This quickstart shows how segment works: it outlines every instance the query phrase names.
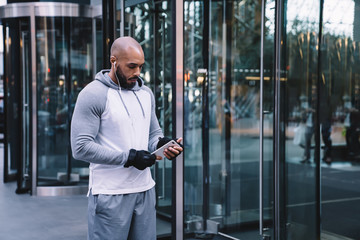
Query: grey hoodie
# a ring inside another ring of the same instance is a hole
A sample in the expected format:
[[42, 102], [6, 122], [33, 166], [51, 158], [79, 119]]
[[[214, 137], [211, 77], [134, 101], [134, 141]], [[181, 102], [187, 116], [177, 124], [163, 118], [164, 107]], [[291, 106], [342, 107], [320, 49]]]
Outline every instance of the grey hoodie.
[[90, 162], [89, 189], [92, 189], [92, 194], [122, 194], [146, 191], [155, 185], [150, 172], [149, 167], [142, 171], [133, 167], [125, 168], [123, 166], [127, 160], [130, 149], [154, 151], [158, 142], [158, 137], [164, 137], [155, 114], [155, 102], [153, 94], [149, 88], [145, 86], [143, 81], [140, 78], [133, 89], [129, 90], [121, 88], [112, 81], [108, 74], [110, 70], [103, 70], [96, 74], [95, 80], [86, 86], [80, 93], [77, 100], [72, 119], [71, 128], [71, 144], [73, 156], [76, 159]]

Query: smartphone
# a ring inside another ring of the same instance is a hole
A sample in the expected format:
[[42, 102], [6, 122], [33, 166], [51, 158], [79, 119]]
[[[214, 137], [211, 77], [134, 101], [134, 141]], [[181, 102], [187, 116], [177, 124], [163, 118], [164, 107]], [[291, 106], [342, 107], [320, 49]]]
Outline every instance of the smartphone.
[[163, 153], [166, 148], [174, 146], [180, 146], [176, 141], [172, 140], [170, 141], [164, 145], [153, 152], [151, 153], [156, 155], [159, 156], [163, 157], [161, 158], [165, 158], [165, 157]]

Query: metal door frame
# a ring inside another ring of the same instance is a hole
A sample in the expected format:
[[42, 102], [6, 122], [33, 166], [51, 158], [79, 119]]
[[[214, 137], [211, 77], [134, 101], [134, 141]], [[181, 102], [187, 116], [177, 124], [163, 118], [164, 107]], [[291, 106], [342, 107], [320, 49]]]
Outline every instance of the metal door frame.
[[[172, 104], [173, 112], [173, 131], [174, 137], [182, 137], [184, 133], [184, 124], [183, 119], [184, 107], [183, 103], [184, 97], [184, 82], [183, 78], [184, 72], [183, 56], [184, 58], [183, 47], [184, 27], [183, 18], [184, 10], [183, 1], [171, 1], [172, 17], [172, 26], [174, 26], [172, 30], [172, 55], [176, 57], [172, 57], [172, 72], [173, 86], [172, 90], [173, 98]], [[173, 208], [172, 213], [174, 217], [172, 223], [172, 239], [180, 240], [184, 239], [184, 160], [183, 154], [178, 156], [176, 161], [172, 161], [172, 180], [174, 187], [172, 189], [172, 202]]]

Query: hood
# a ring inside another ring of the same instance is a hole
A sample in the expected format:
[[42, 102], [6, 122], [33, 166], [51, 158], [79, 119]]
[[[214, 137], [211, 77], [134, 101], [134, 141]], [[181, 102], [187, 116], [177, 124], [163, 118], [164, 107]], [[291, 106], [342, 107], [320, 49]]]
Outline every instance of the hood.
[[116, 90], [120, 90], [118, 89], [122, 90], [117, 92], [126, 111], [130, 119], [131, 117], [131, 116], [125, 103], [122, 96], [121, 92], [123, 90], [128, 91], [132, 91], [135, 95], [138, 102], [141, 108], [144, 119], [145, 117], [145, 113], [142, 105], [136, 93], [136, 91], [140, 90], [140, 89], [144, 82], [142, 78], [138, 77], [138, 79], [134, 87], [131, 89], [130, 90], [122, 88], [120, 89], [120, 86], [114, 83], [108, 74], [109, 74], [110, 70], [108, 69], [106, 70], [102, 70], [96, 74], [95, 79], [101, 82], [105, 85]]
[[[105, 69], [107, 70], [102, 70], [96, 74], [95, 79], [101, 82], [105, 85], [111, 88], [115, 89], [119, 89], [119, 86], [115, 83], [113, 82], [109, 76], [110, 69]], [[138, 77], [138, 80], [135, 85], [131, 90], [134, 91], [138, 91], [144, 83], [144, 81], [142, 78]], [[120, 88], [123, 90], [127, 90], [128, 89]]]

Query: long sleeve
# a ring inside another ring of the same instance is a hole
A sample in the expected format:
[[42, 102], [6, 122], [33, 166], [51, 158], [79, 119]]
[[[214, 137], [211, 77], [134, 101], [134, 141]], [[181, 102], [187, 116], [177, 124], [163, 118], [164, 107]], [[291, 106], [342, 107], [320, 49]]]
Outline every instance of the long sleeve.
[[128, 152], [117, 151], [103, 146], [97, 143], [95, 140], [100, 128], [101, 116], [105, 108], [106, 104], [107, 87], [98, 81], [94, 81], [81, 91], [78, 97], [71, 122], [71, 144], [73, 157], [78, 160], [86, 161], [92, 163], [115, 165], [120, 165], [125, 163], [128, 156]]

